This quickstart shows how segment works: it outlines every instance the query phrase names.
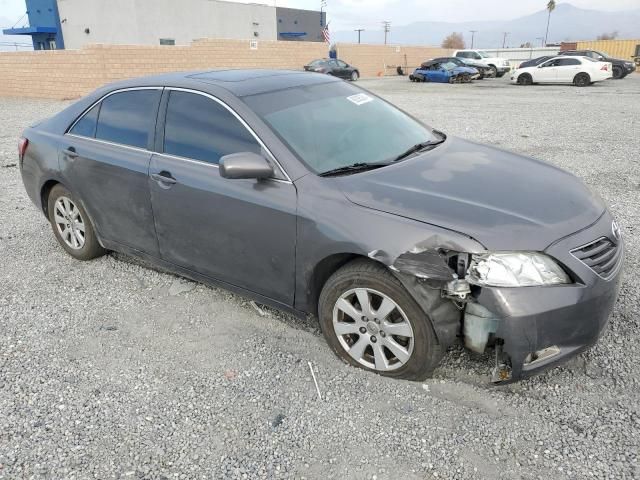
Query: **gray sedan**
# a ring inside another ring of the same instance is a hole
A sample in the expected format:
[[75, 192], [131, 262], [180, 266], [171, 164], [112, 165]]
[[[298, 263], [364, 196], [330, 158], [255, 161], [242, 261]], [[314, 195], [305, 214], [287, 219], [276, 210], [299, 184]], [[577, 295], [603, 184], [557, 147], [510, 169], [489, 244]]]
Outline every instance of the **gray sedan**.
[[60, 246], [77, 260], [90, 260], [110, 250], [137, 256], [191, 279], [223, 287], [295, 315], [316, 315], [329, 346], [347, 363], [389, 376], [417, 380], [430, 376], [448, 347], [458, 341], [477, 353], [492, 349], [496, 359], [493, 382], [512, 382], [563, 361], [594, 343], [605, 326], [619, 289], [624, 250], [619, 228], [604, 204], [575, 177], [544, 162], [445, 135], [425, 125], [375, 95], [335, 78], [298, 72], [229, 70], [164, 75], [115, 83], [99, 89], [58, 114], [26, 130], [19, 144], [19, 165], [27, 193], [49, 221]]

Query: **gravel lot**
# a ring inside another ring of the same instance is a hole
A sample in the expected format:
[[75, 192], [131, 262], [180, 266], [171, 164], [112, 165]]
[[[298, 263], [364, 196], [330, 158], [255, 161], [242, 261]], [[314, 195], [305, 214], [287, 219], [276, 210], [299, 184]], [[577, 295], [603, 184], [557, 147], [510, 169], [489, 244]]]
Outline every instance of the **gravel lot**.
[[[313, 321], [299, 321], [270, 309], [256, 310], [246, 299], [147, 268], [137, 261], [113, 254], [88, 263], [75, 262], [57, 245], [44, 218], [27, 199], [16, 165], [16, 142], [21, 131], [27, 124], [64, 108], [67, 102], [0, 98], [0, 324], [0, 478], [354, 478], [358, 479], [437, 478], [640, 478], [640, 273], [640, 134], [640, 74], [621, 81], [609, 81], [584, 89], [561, 86], [516, 87], [501, 79], [478, 81], [471, 85], [415, 84], [399, 78], [360, 81], [360, 85], [379, 93], [442, 131], [545, 159], [578, 175], [607, 201], [620, 222], [628, 244], [625, 282], [609, 326], [599, 344], [567, 365], [521, 383], [497, 388], [487, 385], [491, 359], [474, 357], [457, 347], [451, 350], [434, 378], [423, 384], [385, 379], [344, 365], [330, 353]], [[308, 364], [313, 363], [323, 399], [318, 400]]]

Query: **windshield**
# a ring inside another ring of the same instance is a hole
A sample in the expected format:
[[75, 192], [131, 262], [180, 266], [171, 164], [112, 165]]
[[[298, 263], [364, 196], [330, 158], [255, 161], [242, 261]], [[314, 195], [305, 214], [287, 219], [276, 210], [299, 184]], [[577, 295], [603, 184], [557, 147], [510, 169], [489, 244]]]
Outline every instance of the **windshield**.
[[487, 52], [483, 51], [478, 51], [477, 53], [483, 58], [490, 58], [490, 56]]
[[442, 140], [428, 128], [388, 103], [346, 82], [333, 82], [299, 87], [245, 97], [243, 99], [274, 131], [310, 169], [319, 174], [342, 167], [362, 163], [376, 163], [389, 162], [417, 143]]

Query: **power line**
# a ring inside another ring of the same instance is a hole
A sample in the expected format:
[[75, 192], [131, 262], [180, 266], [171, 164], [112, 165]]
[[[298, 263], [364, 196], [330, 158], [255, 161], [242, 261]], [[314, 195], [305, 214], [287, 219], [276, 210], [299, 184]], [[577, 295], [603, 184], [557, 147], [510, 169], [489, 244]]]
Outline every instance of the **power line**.
[[389, 33], [391, 28], [391, 22], [389, 21], [383, 21], [382, 24], [383, 24], [385, 37], [384, 43], [385, 45], [387, 44], [388, 36]]

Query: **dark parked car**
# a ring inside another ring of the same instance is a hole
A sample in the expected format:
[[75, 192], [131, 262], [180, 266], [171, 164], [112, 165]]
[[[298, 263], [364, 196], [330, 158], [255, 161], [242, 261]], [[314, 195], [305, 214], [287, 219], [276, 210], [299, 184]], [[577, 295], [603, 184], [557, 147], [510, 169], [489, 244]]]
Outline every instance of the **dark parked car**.
[[111, 250], [133, 255], [195, 280], [221, 286], [296, 315], [316, 314], [328, 344], [345, 362], [390, 376], [418, 380], [429, 376], [448, 347], [459, 340], [476, 353], [493, 346], [496, 360], [494, 381], [514, 381], [563, 361], [595, 342], [605, 325], [618, 293], [624, 242], [607, 206], [576, 177], [544, 162], [448, 136], [423, 124], [382, 99], [351, 84], [326, 76], [266, 70], [179, 73], [125, 81], [103, 87], [47, 120], [25, 130], [19, 145], [19, 166], [27, 194], [47, 218], [61, 247], [74, 258], [87, 261]]
[[518, 68], [534, 67], [550, 59], [556, 57], [554, 56], [543, 56], [525, 61], [519, 64]]
[[321, 73], [331, 75], [336, 77], [353, 81], [358, 81], [360, 74], [358, 68], [350, 65], [339, 59], [319, 59], [311, 62], [304, 67], [305, 71]]
[[479, 79], [482, 79], [495, 76], [493, 69], [481, 62], [465, 58], [449, 57], [439, 57], [423, 62], [421, 65], [421, 69], [428, 69], [437, 64], [452, 63], [460, 67], [470, 67], [476, 69], [479, 74]]
[[604, 53], [592, 50], [569, 50], [567, 51], [561, 51], [558, 55], [579, 56], [585, 56], [598, 61], [608, 62], [612, 64], [613, 70], [613, 79], [621, 79], [635, 71], [636, 67], [635, 63], [632, 61], [613, 58]]

